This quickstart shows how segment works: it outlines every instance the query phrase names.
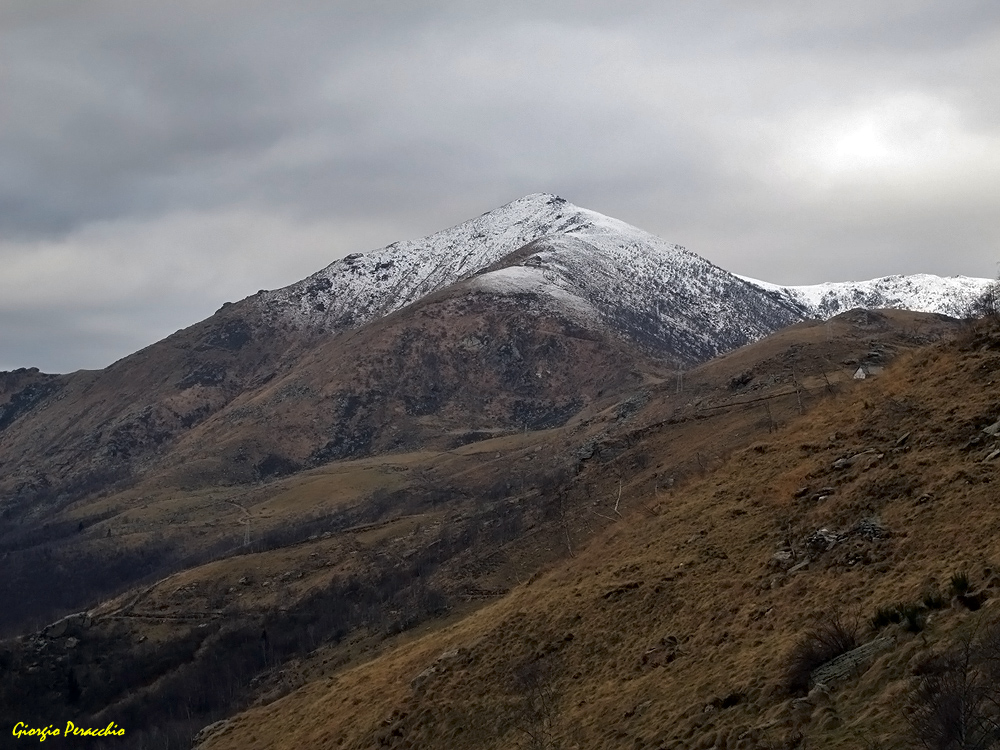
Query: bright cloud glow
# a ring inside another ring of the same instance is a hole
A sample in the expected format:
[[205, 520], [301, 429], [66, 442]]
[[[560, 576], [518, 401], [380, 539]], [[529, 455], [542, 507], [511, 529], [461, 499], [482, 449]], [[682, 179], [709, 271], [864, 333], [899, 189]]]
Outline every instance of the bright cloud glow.
[[980, 171], [995, 169], [1000, 161], [1000, 146], [995, 137], [989, 138], [969, 132], [963, 125], [959, 112], [945, 101], [916, 93], [895, 95], [884, 100], [841, 109], [813, 111], [798, 116], [787, 126], [788, 142], [782, 161], [786, 177], [824, 187], [841, 184], [874, 183], [882, 184], [916, 179], [935, 180], [960, 171], [971, 177]]
[[956, 142], [962, 138], [956, 112], [943, 103], [919, 96], [906, 96], [897, 98], [840, 119], [821, 129], [814, 147], [816, 161], [820, 166], [833, 173], [896, 170], [914, 170], [937, 167], [955, 155]]

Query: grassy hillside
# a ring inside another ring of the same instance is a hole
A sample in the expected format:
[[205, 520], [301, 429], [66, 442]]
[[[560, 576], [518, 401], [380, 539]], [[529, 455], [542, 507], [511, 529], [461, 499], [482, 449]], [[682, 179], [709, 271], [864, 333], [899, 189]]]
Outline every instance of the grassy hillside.
[[[763, 564], [768, 578], [748, 584], [754, 592], [802, 561], [801, 545], [781, 551], [761, 523], [775, 521], [769, 504], [790, 499], [802, 486], [805, 499], [829, 495], [838, 478], [806, 480], [778, 492], [754, 490], [752, 476], [737, 478], [746, 490], [724, 492], [708, 482], [726, 474], [739, 452], [803, 429], [829, 399], [881, 386], [851, 379], [859, 363], [884, 364], [955, 331], [955, 320], [905, 312], [859, 313], [796, 326], [679, 375], [646, 378], [624, 396], [594, 380], [594, 401], [558, 428], [479, 437], [475, 442], [338, 461], [250, 486], [187, 487], [161, 474], [126, 490], [71, 505], [56, 519], [71, 540], [9, 554], [7, 584], [39, 589], [50, 579], [85, 601], [107, 580], [99, 565], [112, 563], [133, 576], [139, 563], [155, 570], [162, 548], [169, 550], [170, 575], [152, 573], [141, 585], [87, 606], [87, 615], [0, 645], [0, 720], [115, 722], [131, 732], [116, 748], [180, 750], [202, 726], [252, 706], [267, 706], [294, 691], [345, 679], [356, 668], [417, 653], [413, 675], [378, 687], [378, 698], [348, 715], [358, 747], [374, 741], [373, 727], [398, 709], [415, 722], [408, 691], [382, 702], [420, 673], [484, 612], [495, 633], [466, 635], [496, 661], [471, 693], [459, 682], [453, 699], [422, 690], [435, 715], [454, 702], [456, 727], [480, 726], [468, 716], [497, 710], [483, 740], [508, 746], [551, 741], [518, 718], [566, 691], [557, 680], [577, 680], [584, 693], [593, 692], [585, 666], [544, 659], [538, 667], [528, 656], [573, 632], [558, 651], [582, 638], [592, 658], [617, 663], [616, 639], [639, 638], [641, 668], [658, 672], [686, 655], [699, 627], [743, 590], [745, 572]], [[571, 604], [581, 616], [603, 612], [606, 637], [563, 627], [558, 592], [579, 577]], [[647, 547], [657, 568], [632, 578], [645, 562], [617, 562], [608, 581], [602, 566]], [[524, 609], [523, 596], [540, 597], [541, 619], [509, 622], [507, 608]], [[775, 458], [808, 457], [791, 437], [792, 451], [760, 447], [749, 455], [767, 465]], [[458, 709], [476, 691], [506, 696], [500, 706]], [[653, 614], [636, 627], [623, 618], [637, 596]], [[407, 729], [425, 747], [445, 741], [421, 724]], [[719, 585], [693, 576], [703, 561], [719, 567]], [[568, 566], [561, 583], [538, 576], [562, 560]], [[667, 612], [693, 618], [698, 627], [659, 621]], [[734, 688], [715, 699], [725, 704], [748, 691]], [[829, 451], [850, 451], [842, 436]], [[743, 533], [763, 548], [744, 549]], [[831, 507], [840, 499], [828, 497], [816, 506]], [[707, 503], [698, 493], [711, 486]]]
[[[275, 702], [252, 709], [202, 735], [202, 750], [269, 748], [408, 748], [909, 747], [916, 741], [907, 713], [930, 688], [929, 674], [948, 674], [939, 656], [955, 645], [990, 634], [1000, 580], [996, 470], [1000, 440], [983, 430], [1000, 420], [1000, 330], [986, 327], [898, 358], [884, 373], [822, 403], [704, 472], [665, 489], [655, 478], [660, 457], [651, 437], [626, 448], [616, 461], [640, 451], [646, 455], [622, 481], [612, 473], [599, 510], [612, 522], [566, 559], [462, 620], [400, 645], [365, 663], [312, 682]], [[850, 665], [816, 686], [814, 668], [850, 644], [809, 654], [811, 637], [850, 632], [864, 648]], [[621, 519], [608, 510], [620, 480], [632, 511]]]

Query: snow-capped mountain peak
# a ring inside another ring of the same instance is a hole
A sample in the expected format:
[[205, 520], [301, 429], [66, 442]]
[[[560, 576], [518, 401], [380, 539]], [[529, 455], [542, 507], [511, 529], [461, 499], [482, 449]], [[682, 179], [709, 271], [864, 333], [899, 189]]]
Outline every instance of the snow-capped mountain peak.
[[473, 292], [533, 298], [533, 302], [570, 317], [599, 323], [645, 348], [688, 362], [700, 361], [760, 337], [799, 319], [798, 307], [767, 294], [686, 249], [616, 219], [574, 205], [557, 196], [542, 193], [529, 195], [471, 220], [421, 239], [396, 243], [369, 253], [350, 255], [296, 284], [254, 298], [267, 314], [302, 327], [337, 332], [353, 328], [404, 307], [432, 293], [467, 279]]
[[555, 195], [538, 193], [526, 196], [473, 219], [420, 239], [397, 242], [371, 252], [348, 255], [301, 281], [284, 288], [259, 294], [255, 301], [262, 307], [302, 327], [318, 327], [330, 331], [338, 331], [357, 326], [401, 308], [433, 292], [478, 273], [529, 242], [547, 235], [569, 232], [584, 226], [628, 226], [607, 217], [575, 206]]
[[604, 327], [652, 352], [691, 364], [750, 342], [803, 318], [832, 316], [849, 309], [890, 307], [960, 316], [990, 282], [986, 279], [893, 276], [869, 281], [786, 287], [731, 274], [688, 250], [614, 218], [576, 206], [555, 195], [536, 192], [426, 238], [394, 243], [368, 253], [348, 255], [298, 283], [250, 298], [266, 318], [299, 328], [334, 333], [356, 328], [462, 281], [471, 293], [516, 297], [540, 310]]

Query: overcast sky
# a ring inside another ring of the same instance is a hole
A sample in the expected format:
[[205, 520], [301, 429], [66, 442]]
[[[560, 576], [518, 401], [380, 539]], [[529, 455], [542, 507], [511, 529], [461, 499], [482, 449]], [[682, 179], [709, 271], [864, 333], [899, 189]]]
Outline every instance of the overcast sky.
[[779, 283], [813, 283], [917, 272], [995, 277], [1000, 248], [1000, 5], [996, 0], [656, 1], [271, 0], [0, 0], [0, 370], [32, 365], [55, 372], [99, 367], [206, 316], [225, 302], [296, 281], [343, 255], [429, 234], [531, 192], [552, 192], [686, 246], [726, 269]]

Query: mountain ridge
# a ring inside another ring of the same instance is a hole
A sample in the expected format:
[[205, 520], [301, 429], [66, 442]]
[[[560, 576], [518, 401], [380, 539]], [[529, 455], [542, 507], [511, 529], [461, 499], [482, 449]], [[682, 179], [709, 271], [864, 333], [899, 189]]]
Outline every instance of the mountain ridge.
[[[386, 397], [378, 374], [403, 367], [423, 388], [420, 398], [403, 397], [407, 384], [389, 377], [398, 405], [426, 437], [435, 429], [428, 405], [445, 411], [491, 398], [475, 385], [506, 383], [523, 391], [497, 417], [496, 429], [547, 422], [550, 414], [567, 414], [577, 395], [539, 387], [511, 374], [518, 366], [567, 373], [572, 365], [555, 352], [583, 351], [571, 342], [573, 329], [616, 345], [628, 370], [638, 373], [687, 368], [809, 317], [828, 317], [839, 305], [904, 306], [908, 299], [921, 301], [921, 309], [957, 311], [987, 280], [961, 279], [941, 290], [933, 277], [890, 277], [896, 289], [924, 290], [905, 299], [885, 285], [819, 286], [820, 293], [737, 277], [683, 247], [550, 194], [536, 192], [433, 235], [341, 259], [295, 284], [224, 305], [216, 314], [99, 370], [52, 376], [26, 371], [5, 376], [0, 398], [0, 512], [43, 499], [63, 504], [110, 486], [133, 481], [157, 468], [183, 443], [209, 451], [218, 466], [197, 481], [258, 481], [276, 470], [292, 471], [324, 456], [358, 455], [358, 450], [389, 450], [399, 443], [376, 436], [360, 440], [346, 434], [363, 414], [382, 413], [380, 430], [393, 430], [393, 418], [377, 404]], [[275, 447], [275, 435], [287, 433], [292, 418], [310, 397], [317, 414], [308, 422], [318, 427], [290, 454]], [[365, 327], [392, 318], [393, 351], [372, 339], [367, 346], [352, 344], [351, 362], [343, 363], [338, 341], [347, 331], [371, 338]], [[232, 437], [232, 425], [247, 424], [246, 414], [255, 414], [257, 436]], [[421, 375], [421, 366], [452, 378], [442, 390]], [[540, 339], [528, 332], [543, 317], [555, 326]], [[325, 382], [332, 367], [345, 378], [335, 393]], [[481, 316], [476, 328], [457, 324], [468, 309]], [[315, 362], [308, 384], [295, 374], [305, 361]], [[521, 360], [521, 346], [531, 339], [534, 363]], [[501, 322], [503, 315], [521, 316], [515, 327]], [[198, 443], [199, 433], [215, 434], [218, 440]], [[580, 389], [580, 380], [570, 377], [559, 381]], [[462, 337], [451, 338], [448, 327], [464, 330]], [[271, 384], [281, 382], [285, 391], [270, 393]], [[441, 305], [433, 295], [444, 295], [452, 301]], [[353, 447], [326, 451], [326, 444]]]
[[[276, 468], [291, 469], [339, 437], [314, 435], [317, 445], [303, 445], [294, 458], [267, 448], [275, 431], [264, 426], [270, 419], [287, 420], [289, 401], [327, 390], [323, 365], [312, 372], [315, 383], [296, 383], [295, 371], [304, 360], [320, 358], [347, 374], [353, 365], [340, 363], [338, 337], [395, 315], [396, 352], [372, 342], [369, 351], [381, 351], [386, 358], [380, 366], [361, 348], [354, 348], [355, 377], [326, 402], [317, 403], [321, 420], [342, 418], [366, 399], [382, 399], [380, 387], [362, 383], [360, 376], [377, 380], [408, 357], [407, 371], [418, 372], [417, 363], [458, 373], [470, 362], [480, 368], [455, 387], [474, 402], [475, 383], [497, 382], [482, 367], [513, 383], [506, 371], [523, 364], [514, 339], [527, 337], [531, 315], [560, 319], [556, 327], [592, 328], [588, 336], [612, 337], [641, 350], [623, 357], [631, 369], [690, 366], [798, 321], [796, 309], [682, 248], [612, 218], [577, 207], [554, 195], [532, 194], [434, 235], [339, 260], [298, 283], [223, 306], [216, 314], [97, 371], [78, 372], [8, 395], [0, 441], [0, 509], [46, 497], [62, 504], [112, 483], [129, 482], [162, 463], [187, 435], [197, 435], [204, 423], [255, 413], [260, 437], [238, 439], [228, 464], [240, 481], [256, 481]], [[512, 338], [493, 341], [474, 358], [440, 326], [432, 341], [424, 333], [433, 294], [452, 294], [453, 304], [435, 307], [436, 315], [457, 322], [469, 304], [491, 297], [511, 314], [529, 314], [515, 328], [483, 319], [479, 336], [492, 329]], [[530, 388], [520, 397], [528, 414], [544, 415], [547, 410]], [[233, 440], [230, 436], [204, 448], [221, 457]], [[284, 382], [290, 390], [261, 399], [272, 382]], [[348, 440], [351, 445], [388, 447], [382, 441]], [[538, 365], [543, 372], [553, 365], [542, 347]], [[424, 402], [447, 406], [440, 389]], [[512, 274], [534, 286], [510, 285]], [[412, 404], [405, 408], [415, 414], [426, 407]], [[487, 270], [506, 261], [509, 270]], [[558, 336], [548, 343], [559, 350]], [[574, 403], [569, 394], [558, 403]], [[571, 368], [563, 358], [557, 367]]]
[[739, 278], [797, 306], [808, 316], [825, 319], [854, 308], [878, 309], [884, 308], [943, 314], [959, 318], [966, 317], [975, 301], [995, 280], [960, 275], [949, 277], [942, 277], [931, 274], [912, 274], [908, 275], [893, 275], [862, 281], [830, 282], [811, 285], [779, 285], [744, 276]]

